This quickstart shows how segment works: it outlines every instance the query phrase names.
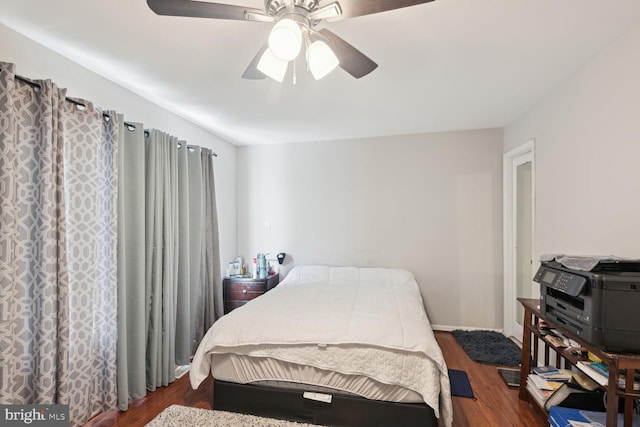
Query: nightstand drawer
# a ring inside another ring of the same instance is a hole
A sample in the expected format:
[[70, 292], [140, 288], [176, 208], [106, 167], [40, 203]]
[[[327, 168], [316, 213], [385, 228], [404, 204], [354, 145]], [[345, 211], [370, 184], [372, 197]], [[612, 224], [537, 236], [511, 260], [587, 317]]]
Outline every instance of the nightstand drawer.
[[224, 310], [225, 314], [228, 313], [233, 310], [246, 304], [249, 301], [232, 301], [228, 300], [224, 302]]
[[250, 300], [264, 293], [266, 290], [265, 282], [243, 282], [231, 281], [225, 288], [225, 299], [232, 300]]

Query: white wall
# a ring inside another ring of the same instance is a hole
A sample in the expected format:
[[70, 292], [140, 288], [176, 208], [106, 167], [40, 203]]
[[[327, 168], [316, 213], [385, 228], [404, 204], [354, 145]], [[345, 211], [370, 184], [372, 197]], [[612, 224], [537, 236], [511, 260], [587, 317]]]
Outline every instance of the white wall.
[[236, 257], [236, 147], [205, 130], [119, 86], [79, 65], [0, 24], [0, 62], [16, 63], [16, 74], [32, 79], [51, 79], [60, 87], [67, 88], [67, 96], [85, 99], [104, 109], [112, 109], [124, 115], [126, 120], [143, 123], [146, 128], [157, 128], [185, 140], [189, 143], [213, 149], [219, 155], [214, 161], [216, 185], [216, 196], [220, 228], [221, 262]]
[[502, 327], [502, 206], [502, 130], [495, 129], [327, 142], [238, 147], [238, 250], [244, 257], [252, 257], [259, 251], [288, 254], [287, 271], [292, 265], [313, 264], [398, 267], [411, 269], [421, 286], [429, 317], [434, 325], [497, 328]]
[[640, 25], [602, 51], [571, 78], [542, 100], [530, 111], [505, 128], [505, 152], [535, 137], [536, 143], [536, 254], [551, 253], [614, 255], [640, 258], [640, 54]]

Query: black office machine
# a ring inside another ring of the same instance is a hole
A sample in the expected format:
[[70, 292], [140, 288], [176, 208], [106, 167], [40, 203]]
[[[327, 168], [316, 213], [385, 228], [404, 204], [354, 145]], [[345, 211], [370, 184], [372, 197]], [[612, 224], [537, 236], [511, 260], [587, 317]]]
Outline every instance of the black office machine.
[[640, 262], [600, 261], [590, 272], [568, 268], [553, 259], [542, 263], [533, 279], [541, 285], [540, 294], [540, 310], [546, 317], [582, 339], [605, 351], [617, 352], [640, 353]]

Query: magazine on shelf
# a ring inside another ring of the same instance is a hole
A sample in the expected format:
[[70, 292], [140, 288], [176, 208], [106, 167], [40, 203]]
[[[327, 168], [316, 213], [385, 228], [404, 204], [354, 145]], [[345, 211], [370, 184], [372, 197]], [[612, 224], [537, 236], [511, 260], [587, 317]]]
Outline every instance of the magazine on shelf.
[[[608, 386], [608, 371], [603, 371], [603, 364], [596, 362], [582, 361], [578, 361], [576, 365], [577, 367], [595, 381], [602, 386]], [[624, 374], [620, 374], [618, 383], [619, 387], [624, 388], [626, 385], [626, 378]], [[635, 380], [633, 388], [636, 391], [640, 391], [640, 382], [636, 381]]]

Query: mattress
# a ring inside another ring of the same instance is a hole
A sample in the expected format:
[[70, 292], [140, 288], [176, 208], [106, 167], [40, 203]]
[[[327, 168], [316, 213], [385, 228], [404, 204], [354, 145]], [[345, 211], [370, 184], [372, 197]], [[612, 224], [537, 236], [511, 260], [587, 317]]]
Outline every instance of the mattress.
[[[237, 381], [256, 381], [268, 370], [275, 374], [263, 379], [291, 382], [303, 382], [315, 377], [320, 386], [326, 386], [361, 395], [369, 393], [378, 396], [386, 395], [381, 400], [402, 398], [401, 388], [415, 393], [443, 419], [445, 425], [451, 425], [451, 400], [447, 368], [425, 312], [418, 286], [412, 274], [406, 270], [345, 267], [303, 266], [294, 268], [276, 288], [219, 319], [205, 335], [194, 357], [190, 376], [192, 387], [196, 388], [210, 374], [226, 376], [230, 372], [218, 371], [218, 364], [238, 362], [234, 368]], [[259, 361], [257, 367], [240, 366], [240, 359]], [[388, 386], [386, 391], [376, 390], [375, 383]], [[281, 378], [275, 376], [284, 372], [292, 375]], [[301, 373], [308, 376], [299, 379], [293, 375]], [[276, 360], [275, 364], [263, 360]]]
[[365, 375], [351, 375], [306, 365], [301, 365], [271, 358], [258, 358], [230, 353], [216, 354], [211, 355], [212, 374], [215, 379], [234, 383], [259, 385], [324, 393], [354, 395], [370, 399], [406, 403], [418, 403], [423, 402], [421, 395], [412, 390], [398, 385], [386, 384], [375, 380]]

